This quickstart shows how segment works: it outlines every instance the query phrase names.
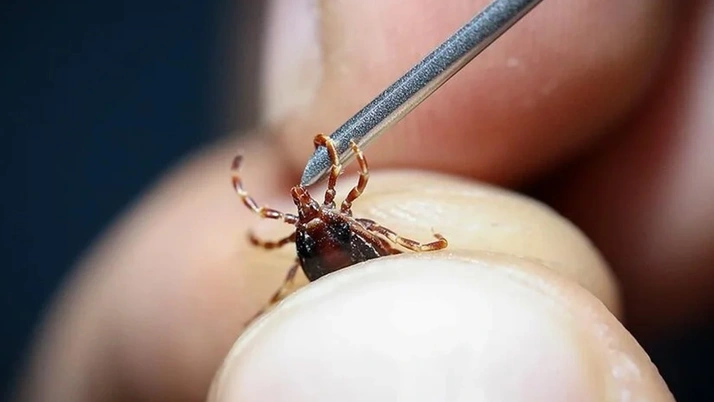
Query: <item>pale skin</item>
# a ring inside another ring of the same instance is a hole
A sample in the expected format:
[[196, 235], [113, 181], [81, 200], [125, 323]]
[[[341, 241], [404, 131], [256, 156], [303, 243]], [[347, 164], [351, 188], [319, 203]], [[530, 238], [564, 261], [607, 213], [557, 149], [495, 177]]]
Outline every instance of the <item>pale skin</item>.
[[[590, 395], [597, 400], [616, 400], [627, 391], [634, 400], [670, 401], [674, 399], [634, 338], [655, 339], [702, 321], [714, 313], [713, 224], [714, 162], [702, 152], [714, 144], [712, 111], [714, 72], [714, 8], [711, 1], [678, 2], [663, 0], [635, 2], [577, 0], [547, 2], [459, 75], [459, 83], [445, 87], [376, 146], [364, 150], [371, 165], [369, 184], [353, 205], [354, 217], [371, 219], [413, 240], [430, 242], [433, 228], [449, 239], [448, 251], [422, 268], [423, 252], [376, 261], [310, 285], [268, 314], [252, 338], [236, 343], [245, 321], [258, 311], [282, 282], [295, 257], [289, 247], [267, 251], [252, 246], [245, 236], [259, 221], [241, 202], [230, 183], [230, 163], [240, 146], [245, 153], [241, 177], [257, 203], [292, 212], [288, 189], [296, 183], [315, 134], [336, 126], [486, 1], [458, 0], [436, 12], [431, 1], [420, 0], [405, 9], [402, 2], [323, 2], [314, 47], [321, 46], [319, 57], [278, 64], [293, 45], [268, 44], [264, 111], [266, 126], [239, 140], [229, 139], [206, 148], [172, 170], [110, 228], [80, 262], [47, 316], [20, 388], [27, 401], [205, 400], [213, 380], [212, 401], [245, 400], [246, 395], [270, 399], [281, 387], [255, 388], [235, 386], [258, 374], [282, 379], [282, 368], [300, 374], [306, 367], [291, 367], [259, 344], [285, 333], [301, 335], [291, 341], [314, 353], [319, 335], [331, 308], [347, 308], [364, 288], [364, 310], [356, 313], [358, 328], [369, 328], [371, 316], [388, 335], [415, 316], [430, 317], [430, 322], [480, 311], [495, 331], [536, 316], [532, 338], [516, 339], [518, 345], [547, 345], [537, 348], [467, 344], [498, 373], [498, 362], [520, 369], [517, 379], [538, 376], [532, 383], [489, 379], [489, 390], [498, 395], [535, 395], [554, 401], [562, 390]], [[378, 288], [386, 279], [382, 275], [397, 275], [407, 301], [426, 280], [479, 297], [447, 306], [449, 314], [435, 315], [423, 304], [400, 319], [382, 320], [390, 300]], [[574, 227], [557, 213], [513, 192], [485, 186], [485, 182], [507, 187], [555, 178], [540, 189], [545, 201], [578, 225]], [[355, 368], [349, 347], [331, 352], [344, 358], [308, 367], [313, 374]], [[564, 362], [557, 349], [546, 349], [549, 339], [561, 336], [582, 353], [583, 360]], [[340, 202], [358, 181], [357, 174], [340, 176], [336, 201]], [[280, 240], [288, 225], [276, 222], [261, 228], [261, 238]], [[542, 366], [546, 360], [573, 374], [565, 380]], [[324, 390], [353, 395], [349, 383], [334, 382]], [[408, 27], [427, 22], [434, 28], [407, 37]], [[405, 25], [387, 27], [385, 17], [398, 14]], [[302, 395], [286, 377], [284, 386], [292, 395]], [[476, 321], [470, 318], [461, 324], [465, 334]], [[276, 5], [270, 15], [286, 15]], [[254, 364], [276, 370], [251, 370]], [[319, 290], [331, 298], [312, 297]], [[615, 347], [618, 354], [598, 353]], [[492, 310], [473, 310], [479, 306], [494, 306]], [[301, 58], [315, 53], [302, 48]]]

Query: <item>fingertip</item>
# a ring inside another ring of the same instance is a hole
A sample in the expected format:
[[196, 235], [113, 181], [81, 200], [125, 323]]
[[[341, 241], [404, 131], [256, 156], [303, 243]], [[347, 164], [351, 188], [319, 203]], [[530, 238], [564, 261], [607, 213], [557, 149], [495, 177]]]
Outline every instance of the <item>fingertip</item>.
[[517, 258], [482, 254], [467, 257], [441, 252], [383, 258], [332, 274], [298, 291], [261, 319], [238, 340], [212, 385], [209, 401], [302, 401], [403, 400], [564, 401], [584, 401], [621, 400], [624, 395], [636, 400], [672, 401], [671, 395], [640, 347], [597, 299], [572, 282], [563, 280], [547, 269]]

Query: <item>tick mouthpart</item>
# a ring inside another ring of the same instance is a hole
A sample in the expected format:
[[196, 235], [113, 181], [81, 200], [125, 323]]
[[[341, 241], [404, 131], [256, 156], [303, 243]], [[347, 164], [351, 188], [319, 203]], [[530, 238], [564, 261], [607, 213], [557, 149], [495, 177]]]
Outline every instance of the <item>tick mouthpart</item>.
[[291, 194], [294, 202], [298, 209], [299, 216], [302, 221], [309, 220], [319, 215], [319, 204], [313, 199], [305, 188], [301, 186], [296, 186], [291, 189]]

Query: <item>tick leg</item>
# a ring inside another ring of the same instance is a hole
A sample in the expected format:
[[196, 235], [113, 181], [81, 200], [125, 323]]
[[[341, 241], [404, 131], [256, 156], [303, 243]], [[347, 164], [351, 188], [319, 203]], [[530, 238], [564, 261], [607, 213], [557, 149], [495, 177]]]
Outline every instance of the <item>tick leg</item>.
[[353, 151], [356, 155], [360, 170], [360, 173], [358, 183], [348, 194], [341, 206], [341, 212], [351, 215], [351, 210], [352, 202], [360, 196], [366, 187], [369, 179], [369, 172], [367, 162], [362, 151], [356, 144], [354, 141], [350, 141], [350, 145]]
[[255, 246], [263, 248], [270, 250], [271, 249], [279, 248], [287, 244], [295, 242], [296, 234], [294, 231], [292, 234], [288, 236], [277, 241], [266, 241], [259, 238], [253, 233], [249, 233], [249, 239], [251, 243]]
[[256, 313], [245, 325], [247, 326], [251, 323], [257, 318], [284, 298], [285, 298], [288, 290], [292, 287], [299, 264], [295, 263], [290, 269], [287, 274], [283, 282], [279, 289], [274, 293], [270, 300], [268, 304]]
[[373, 221], [368, 219], [358, 219], [359, 222], [368, 230], [375, 233], [381, 234], [394, 243], [398, 244], [410, 250], [419, 252], [440, 250], [446, 248], [448, 244], [447, 240], [442, 235], [435, 233], [434, 236], [438, 240], [433, 242], [424, 244], [398, 235], [393, 231], [380, 225]]
[[335, 186], [338, 178], [342, 170], [342, 166], [339, 160], [334, 142], [331, 138], [323, 134], [318, 134], [314, 139], [314, 144], [316, 149], [320, 146], [326, 147], [331, 161], [331, 169], [328, 181], [328, 185], [325, 194], [324, 201], [324, 205], [330, 208], [334, 208], [335, 206], [334, 200], [336, 193]]
[[294, 224], [298, 221], [298, 216], [291, 214], [282, 212], [271, 208], [258, 206], [254, 199], [244, 190], [239, 173], [239, 168], [242, 161], [242, 155], [237, 155], [234, 160], [231, 168], [232, 176], [232, 181], [236, 192], [246, 206], [255, 213], [263, 218], [282, 220], [287, 223]]
[[269, 307], [277, 303], [282, 300], [286, 296], [286, 292], [292, 287], [299, 265], [298, 263], [295, 263], [289, 270], [285, 278], [283, 283], [279, 289], [274, 293], [269, 302]]

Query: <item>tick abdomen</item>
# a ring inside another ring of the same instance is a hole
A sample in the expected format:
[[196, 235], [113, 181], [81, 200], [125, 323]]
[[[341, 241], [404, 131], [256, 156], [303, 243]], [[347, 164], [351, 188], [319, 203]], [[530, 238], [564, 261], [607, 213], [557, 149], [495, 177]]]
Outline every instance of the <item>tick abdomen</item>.
[[382, 256], [393, 254], [397, 251], [385, 244], [381, 238], [367, 233], [368, 238], [355, 226], [360, 224], [337, 219], [328, 223], [322, 222], [312, 224], [307, 227], [297, 229], [296, 243], [297, 253], [303, 270], [308, 280], [313, 281], [327, 274], [358, 263], [364, 261]]

